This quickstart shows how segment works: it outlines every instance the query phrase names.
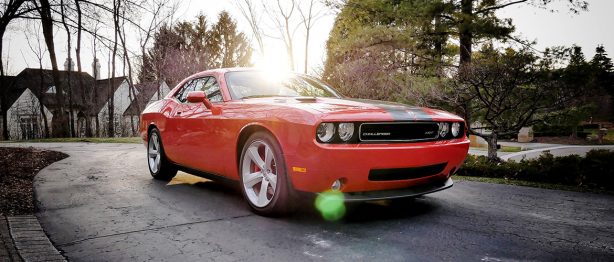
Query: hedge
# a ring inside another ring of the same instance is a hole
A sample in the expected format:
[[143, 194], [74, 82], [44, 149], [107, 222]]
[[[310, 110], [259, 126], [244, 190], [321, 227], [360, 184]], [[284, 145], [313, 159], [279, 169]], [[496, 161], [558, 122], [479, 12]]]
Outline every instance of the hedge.
[[468, 155], [463, 165], [456, 175], [467, 176], [499, 178], [557, 184], [585, 187], [610, 191], [614, 191], [614, 151], [604, 150], [590, 150], [584, 158], [577, 155], [572, 155], [560, 157], [555, 157], [549, 153], [544, 153], [538, 159], [522, 160], [520, 162], [510, 161], [505, 161], [498, 163], [489, 162], [485, 156], [476, 156]]

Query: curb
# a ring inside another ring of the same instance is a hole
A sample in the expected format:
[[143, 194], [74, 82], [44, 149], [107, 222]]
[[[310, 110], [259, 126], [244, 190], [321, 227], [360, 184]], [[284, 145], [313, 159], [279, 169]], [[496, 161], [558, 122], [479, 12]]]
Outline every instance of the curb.
[[9, 231], [8, 223], [5, 217], [0, 215], [0, 261], [21, 261], [21, 258], [19, 256], [11, 238]]
[[36, 216], [32, 215], [24, 215], [22, 216], [17, 216], [7, 217], [8, 227], [12, 241], [17, 252], [23, 261], [67, 261], [53, 245], [44, 232]]
[[563, 146], [558, 146], [543, 148], [535, 149], [524, 151], [509, 154], [499, 157], [502, 159], [507, 161], [514, 157], [522, 156], [526, 156], [528, 154], [532, 153], [536, 153], [555, 150], [559, 149], [576, 148], [581, 148], [602, 149], [614, 149], [614, 146], [610, 145], [561, 145]]

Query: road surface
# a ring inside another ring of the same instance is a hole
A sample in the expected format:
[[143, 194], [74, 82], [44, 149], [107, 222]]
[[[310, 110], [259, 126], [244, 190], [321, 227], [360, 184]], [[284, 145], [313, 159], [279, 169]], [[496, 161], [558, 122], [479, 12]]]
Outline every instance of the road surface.
[[366, 203], [348, 207], [348, 212], [342, 220], [334, 222], [325, 221], [309, 206], [304, 206], [292, 216], [283, 218], [266, 218], [252, 214], [237, 189], [181, 173], [170, 184], [151, 179], [145, 163], [145, 148], [138, 144], [41, 143], [12, 145], [42, 147], [67, 153], [70, 157], [49, 166], [40, 172], [35, 181], [35, 191], [39, 209], [37, 215], [53, 243], [72, 261], [357, 261], [486, 261], [531, 260], [614, 261], [614, 196], [460, 181], [453, 188], [411, 201]]

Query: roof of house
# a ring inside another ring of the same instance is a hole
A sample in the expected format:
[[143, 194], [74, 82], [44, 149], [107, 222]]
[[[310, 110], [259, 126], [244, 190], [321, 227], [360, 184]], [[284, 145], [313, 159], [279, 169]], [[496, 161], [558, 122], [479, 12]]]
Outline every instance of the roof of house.
[[132, 102], [123, 114], [125, 116], [131, 116], [140, 115], [140, 114], [152, 97], [158, 90], [160, 84], [156, 82], [147, 82], [146, 83], [142, 83], [134, 85], [137, 91], [138, 91], [137, 100], [133, 100]]
[[[74, 71], [59, 71], [61, 84], [61, 88], [64, 92], [64, 96], [65, 104], [68, 105], [71, 99], [74, 107], [82, 109], [90, 108], [97, 112], [103, 107], [107, 100], [108, 94], [113, 94], [119, 87], [126, 77], [119, 77], [115, 78], [115, 85], [111, 89], [109, 79], [101, 80], [96, 80], [86, 72], [79, 73]], [[12, 80], [9, 89], [10, 98], [8, 104], [12, 105], [25, 89], [30, 89], [43, 103], [49, 110], [53, 111], [57, 106], [57, 97], [55, 92], [48, 92], [56, 88], [53, 79], [52, 70], [28, 68], [26, 68], [16, 76], [5, 78], [6, 80]], [[18, 94], [16, 98], [14, 94]], [[68, 80], [70, 75], [70, 82]]]
[[[97, 92], [93, 100], [94, 104], [93, 105], [94, 112], [99, 112], [109, 99], [109, 95], [113, 95], [121, 85], [126, 78], [124, 77], [116, 77], [114, 78], [104, 79], [100, 80], [96, 80], [96, 85]], [[113, 88], [110, 88], [111, 84], [114, 84]]]
[[[7, 94], [7, 103], [9, 106], [13, 104], [21, 95], [25, 90], [26, 89], [16, 89], [12, 88], [14, 84], [15, 76], [4, 76], [0, 78], [2, 87], [1, 86], [0, 90], [6, 90]], [[0, 112], [2, 112], [2, 108], [0, 105]], [[5, 86], [9, 87], [7, 88], [3, 87]], [[1, 99], [0, 102], [1, 104]]]

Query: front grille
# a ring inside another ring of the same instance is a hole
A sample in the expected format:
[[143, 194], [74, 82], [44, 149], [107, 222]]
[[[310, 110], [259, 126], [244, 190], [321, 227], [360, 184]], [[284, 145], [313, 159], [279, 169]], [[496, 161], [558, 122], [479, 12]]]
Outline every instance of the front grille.
[[367, 142], [387, 142], [385, 141], [398, 142], [424, 141], [437, 139], [439, 127], [437, 122], [383, 122], [381, 123], [364, 123], [360, 125], [359, 132], [359, 140]]
[[415, 179], [440, 174], [446, 167], [447, 163], [441, 163], [439, 164], [431, 165], [427, 166], [406, 168], [384, 169], [376, 169], [370, 170], [368, 179], [371, 181], [385, 181], [400, 180]]

